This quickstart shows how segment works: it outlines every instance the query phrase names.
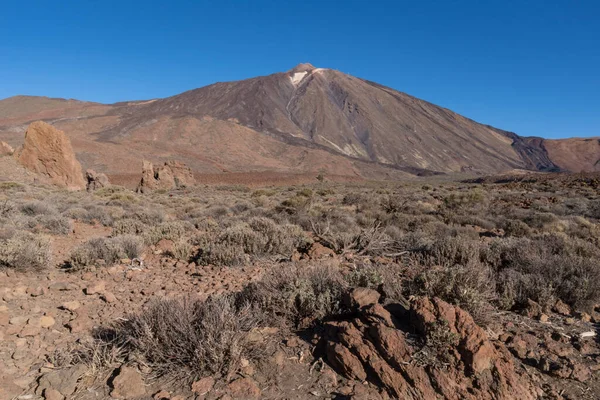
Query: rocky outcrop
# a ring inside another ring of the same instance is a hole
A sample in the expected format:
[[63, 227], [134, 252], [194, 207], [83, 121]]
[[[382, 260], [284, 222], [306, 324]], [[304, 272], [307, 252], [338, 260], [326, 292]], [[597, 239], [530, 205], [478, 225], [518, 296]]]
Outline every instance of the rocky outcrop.
[[6, 142], [0, 141], [0, 157], [4, 156], [11, 155], [14, 153], [14, 149], [9, 145]]
[[[411, 309], [399, 314], [390, 306], [398, 318], [377, 302], [377, 296], [366, 296], [366, 291], [359, 296], [360, 300], [372, 299], [371, 304], [355, 301], [354, 305], [361, 305], [356, 318], [348, 321], [328, 322], [324, 346], [325, 357], [333, 368], [348, 379], [367, 380], [382, 387], [392, 398], [423, 399], [535, 399], [540, 395], [533, 382], [520, 366], [514, 364], [512, 355], [502, 343], [491, 341], [483, 329], [476, 324], [468, 313], [439, 299], [417, 298], [411, 304]], [[409, 333], [418, 332], [418, 337]]]
[[38, 121], [30, 124], [25, 135], [25, 141], [22, 147], [16, 155], [18, 162], [24, 167], [40, 175], [47, 177], [51, 183], [74, 190], [82, 190], [86, 185], [82, 172], [82, 167], [76, 158], [70, 142], [65, 133], [42, 121]]
[[108, 178], [105, 174], [101, 173], [97, 173], [93, 170], [89, 169], [86, 172], [86, 182], [87, 180], [86, 189], [89, 193], [90, 192], [106, 187], [110, 185]]
[[156, 167], [149, 161], [144, 160], [142, 166], [142, 177], [137, 189], [138, 192], [143, 193], [159, 189], [169, 190], [179, 188], [187, 187], [193, 185], [195, 182], [193, 174], [190, 168], [182, 162], [176, 161], [167, 161], [164, 165]]

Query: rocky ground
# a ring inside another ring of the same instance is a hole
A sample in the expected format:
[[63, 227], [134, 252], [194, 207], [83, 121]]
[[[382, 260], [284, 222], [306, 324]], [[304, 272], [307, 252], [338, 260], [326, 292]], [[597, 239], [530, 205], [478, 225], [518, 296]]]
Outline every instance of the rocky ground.
[[0, 193], [0, 399], [327, 399], [595, 399], [600, 397], [600, 347], [597, 334], [600, 317], [597, 270], [600, 206], [594, 179], [554, 179], [481, 183], [339, 184], [324, 182], [308, 187], [273, 187], [254, 190], [241, 186], [204, 187], [152, 190], [142, 195], [115, 185], [88, 192], [71, 192], [33, 183], [1, 182]]
[[[122, 364], [100, 373], [83, 364], [64, 366], [63, 360], [76, 343], [86, 341], [94, 328], [123, 318], [156, 296], [174, 298], [190, 292], [201, 298], [236, 290], [259, 277], [266, 266], [251, 266], [240, 268], [204, 266], [174, 260], [164, 254], [173, 243], [163, 241], [143, 254], [143, 266], [125, 259], [117, 265], [73, 273], [57, 267], [41, 274], [17, 272], [6, 269], [0, 272], [0, 359], [3, 366], [0, 378], [0, 399], [129, 398], [177, 399], [284, 398], [351, 398], [356, 399], [401, 398], [422, 399], [543, 398], [595, 399], [600, 391], [600, 348], [597, 343], [595, 322], [600, 315], [576, 314], [565, 304], [558, 304], [547, 315], [534, 301], [521, 315], [509, 312], [495, 314], [491, 325], [485, 330], [475, 324], [469, 314], [440, 300], [416, 299], [409, 304], [381, 304], [379, 292], [369, 289], [356, 289], [348, 294], [346, 301], [356, 312], [343, 320], [326, 323], [323, 334], [307, 337], [275, 329], [262, 331], [258, 340], [271, 341], [274, 347], [268, 360], [260, 368], [247, 362], [237, 374], [227, 380], [210, 377], [203, 378], [186, 387], [152, 378], [150, 372]], [[442, 357], [434, 345], [422, 348], [418, 345], [420, 337], [436, 336], [435, 324], [449, 320], [451, 337], [435, 339], [453, 341], [453, 350]], [[77, 226], [80, 233], [72, 242], [84, 240], [83, 232], [91, 236], [106, 230], [102, 227]], [[314, 258], [330, 257], [317, 248], [311, 253]]]

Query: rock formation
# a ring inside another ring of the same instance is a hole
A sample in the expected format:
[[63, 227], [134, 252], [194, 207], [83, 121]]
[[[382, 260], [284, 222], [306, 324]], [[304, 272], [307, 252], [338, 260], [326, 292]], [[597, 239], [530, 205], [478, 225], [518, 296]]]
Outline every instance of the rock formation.
[[[358, 306], [371, 298], [371, 304], [362, 306], [357, 311], [358, 315], [354, 320], [328, 322], [324, 350], [327, 361], [341, 374], [347, 378], [361, 381], [369, 380], [385, 389], [392, 398], [415, 399], [537, 399], [539, 394], [531, 378], [515, 365], [511, 354], [504, 344], [491, 341], [483, 329], [476, 324], [468, 313], [439, 299], [417, 298], [401, 316], [392, 308], [398, 319], [380, 304], [376, 302], [378, 297], [376, 291], [372, 297], [360, 292], [360, 301], [353, 302]], [[407, 333], [418, 332], [418, 338]]]
[[137, 189], [138, 192], [145, 193], [149, 191], [160, 189], [168, 190], [190, 186], [194, 184], [195, 182], [191, 169], [183, 163], [178, 161], [167, 161], [164, 165], [156, 167], [149, 161], [143, 159], [142, 172], [142, 177]]
[[105, 174], [101, 173], [97, 173], [93, 170], [89, 169], [86, 172], [86, 177], [87, 183], [86, 188], [88, 192], [94, 191], [108, 186], [110, 185], [108, 178]]
[[3, 156], [11, 155], [14, 153], [14, 149], [9, 145], [6, 142], [0, 141], [0, 157]]
[[22, 147], [16, 154], [17, 159], [20, 164], [26, 168], [36, 173], [46, 177], [54, 184], [74, 190], [82, 190], [86, 185], [82, 172], [82, 167], [76, 158], [70, 142], [65, 133], [42, 121], [38, 121], [30, 124], [25, 135], [25, 141]]

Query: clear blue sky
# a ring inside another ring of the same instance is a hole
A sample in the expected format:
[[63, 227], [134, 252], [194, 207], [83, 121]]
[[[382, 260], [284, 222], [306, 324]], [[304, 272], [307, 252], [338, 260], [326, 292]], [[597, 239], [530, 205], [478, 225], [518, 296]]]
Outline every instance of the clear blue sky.
[[301, 62], [332, 68], [383, 84], [449, 108], [475, 120], [529, 136], [558, 137], [600, 135], [600, 2], [584, 0], [412, 1], [257, 0], [247, 1], [127, 1], [27, 1], [1, 0], [0, 5], [0, 98], [21, 94], [83, 99], [103, 102], [164, 97], [219, 81], [235, 80], [287, 70]]

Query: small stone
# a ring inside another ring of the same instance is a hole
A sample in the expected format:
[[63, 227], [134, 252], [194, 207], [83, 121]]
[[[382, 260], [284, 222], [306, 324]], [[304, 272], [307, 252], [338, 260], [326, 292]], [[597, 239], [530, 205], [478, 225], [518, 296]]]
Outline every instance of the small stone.
[[55, 291], [66, 291], [73, 290], [77, 289], [77, 286], [71, 283], [62, 281], [63, 282], [56, 282], [50, 285], [48, 289]]
[[207, 394], [211, 390], [214, 385], [215, 381], [214, 378], [210, 377], [205, 377], [197, 381], [192, 384], [192, 392], [196, 393], [198, 395], [203, 395]]
[[153, 399], [158, 400], [166, 400], [170, 399], [170, 393], [164, 390], [161, 390], [153, 395]]
[[65, 398], [59, 391], [53, 388], [46, 388], [43, 393], [44, 399], [49, 400], [64, 400]]
[[115, 295], [110, 292], [106, 292], [100, 296], [101, 299], [107, 303], [113, 303], [117, 301], [117, 299]]
[[81, 306], [80, 302], [75, 300], [73, 301], [66, 302], [62, 304], [61, 308], [72, 312], [80, 308]]
[[106, 283], [105, 281], [99, 281], [89, 286], [85, 289], [85, 293], [88, 295], [100, 294], [104, 293], [105, 289]]
[[28, 317], [26, 316], [17, 316], [10, 318], [9, 323], [11, 325], [18, 325], [16, 326], [24, 325], [28, 321]]
[[255, 381], [249, 378], [240, 378], [230, 383], [226, 388], [227, 393], [235, 399], [258, 399], [261, 395], [261, 391], [255, 382]]
[[127, 366], [121, 366], [111, 384], [112, 390], [110, 394], [112, 397], [128, 399], [139, 398], [145, 395], [146, 391], [143, 379], [139, 372], [135, 369]]
[[28, 294], [33, 297], [37, 297], [43, 295], [44, 293], [44, 289], [40, 286], [38, 286], [34, 288], [30, 287], [27, 288], [27, 294]]
[[552, 308], [552, 311], [564, 316], [570, 316], [572, 312], [572, 311], [569, 305], [565, 304], [564, 302], [559, 299]]
[[575, 319], [571, 317], [569, 317], [565, 319], [565, 324], [567, 325], [571, 325], [575, 324]]
[[546, 314], [543, 313], [539, 315], [539, 321], [543, 323], [548, 323], [549, 319], [549, 316]]
[[55, 321], [53, 317], [49, 316], [42, 316], [40, 319], [40, 326], [43, 328], [48, 328], [52, 327], [55, 323]]
[[590, 314], [583, 312], [579, 312], [578, 315], [579, 319], [584, 322], [591, 322], [592, 318]]
[[344, 302], [348, 307], [353, 308], [362, 308], [362, 307], [378, 303], [380, 295], [377, 291], [371, 289], [365, 288], [354, 288], [344, 296]]

